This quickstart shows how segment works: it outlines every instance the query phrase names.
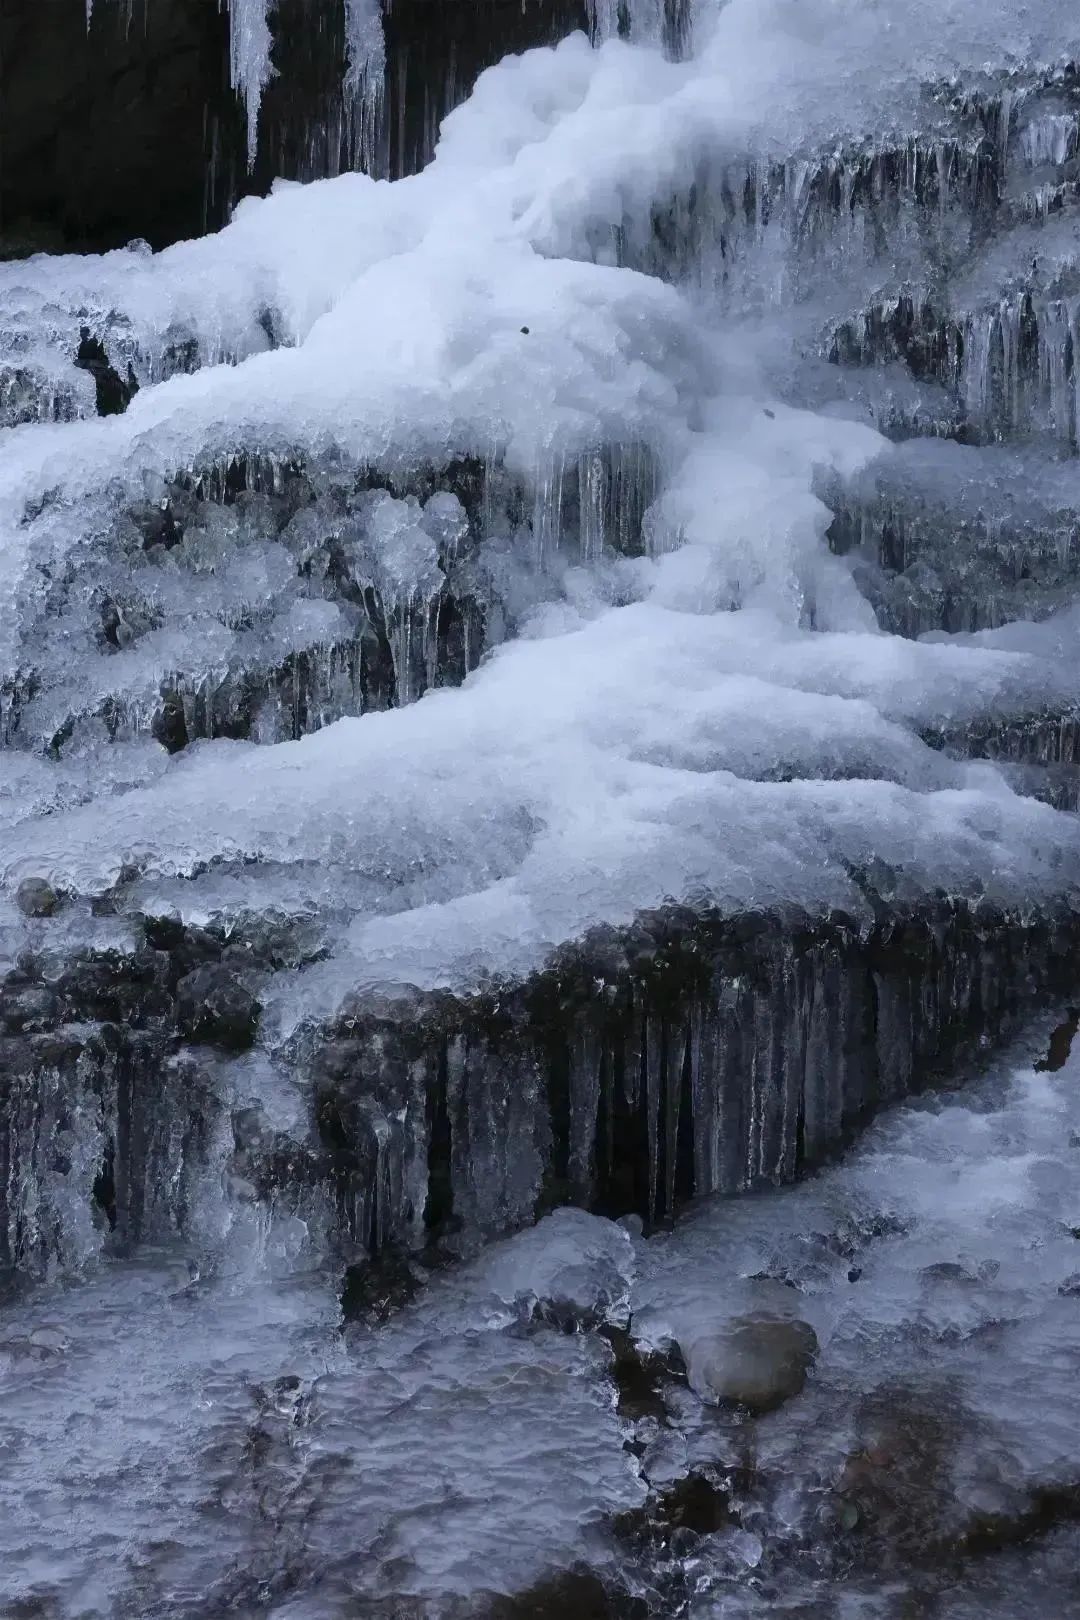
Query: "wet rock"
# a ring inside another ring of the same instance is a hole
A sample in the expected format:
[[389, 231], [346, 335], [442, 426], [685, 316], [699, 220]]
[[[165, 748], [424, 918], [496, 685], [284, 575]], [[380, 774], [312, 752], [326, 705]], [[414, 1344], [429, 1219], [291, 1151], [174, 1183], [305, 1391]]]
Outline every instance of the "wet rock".
[[1074, 1040], [1080, 1027], [1080, 1010], [1070, 1008], [1066, 1019], [1051, 1034], [1046, 1058], [1035, 1063], [1034, 1067], [1036, 1072], [1057, 1073], [1064, 1067], [1071, 1054]]
[[398, 1250], [390, 1250], [346, 1269], [341, 1295], [341, 1305], [345, 1320], [384, 1323], [413, 1300], [422, 1285], [423, 1275], [420, 1269]]
[[693, 1472], [663, 1493], [659, 1503], [659, 1515], [672, 1531], [686, 1530], [698, 1535], [712, 1534], [730, 1523], [731, 1517], [728, 1495], [721, 1482], [703, 1473]]
[[39, 878], [27, 878], [20, 883], [16, 892], [16, 903], [24, 915], [31, 918], [43, 918], [52, 916], [58, 909], [60, 904], [59, 896], [46, 880]]
[[46, 1031], [56, 1022], [60, 1003], [55, 994], [44, 985], [31, 982], [13, 982], [9, 980], [0, 992], [0, 1024], [13, 1034]]
[[609, 1326], [603, 1332], [613, 1351], [612, 1374], [618, 1393], [618, 1413], [631, 1423], [650, 1418], [663, 1420], [666, 1411], [663, 1395], [665, 1385], [678, 1381], [685, 1385], [685, 1369], [678, 1351], [673, 1349], [668, 1357], [651, 1352], [634, 1340], [629, 1331]]
[[186, 975], [177, 985], [177, 1022], [182, 1032], [193, 1041], [211, 1043], [233, 1051], [245, 1050], [254, 1042], [260, 1008], [257, 999], [236, 975], [216, 965], [209, 964]]
[[744, 1406], [755, 1415], [771, 1411], [800, 1393], [819, 1349], [814, 1329], [800, 1318], [762, 1311], [736, 1317], [723, 1327], [693, 1340], [685, 1347], [690, 1386], [701, 1399], [710, 1403], [729, 1402]]
[[98, 416], [122, 414], [139, 387], [134, 374], [129, 365], [127, 380], [123, 379], [109, 361], [106, 350], [100, 339], [92, 335], [89, 328], [84, 326], [81, 330], [81, 339], [74, 362], [76, 367], [89, 373], [94, 382]]
[[621, 1585], [606, 1582], [597, 1572], [577, 1566], [537, 1581], [532, 1587], [517, 1593], [484, 1593], [471, 1597], [454, 1598], [443, 1595], [431, 1597], [393, 1596], [360, 1600], [349, 1612], [357, 1620], [646, 1620], [653, 1611], [643, 1599], [632, 1595]]
[[597, 1573], [583, 1569], [576, 1569], [552, 1577], [520, 1595], [495, 1597], [487, 1604], [470, 1612], [478, 1620], [644, 1620], [648, 1612], [647, 1605], [624, 1590], [607, 1586]]
[[862, 1447], [850, 1455], [837, 1482], [833, 1508], [836, 1527], [850, 1542], [850, 1550], [859, 1561], [880, 1568], [911, 1562], [923, 1564], [941, 1552], [943, 1544], [956, 1544], [958, 1528], [951, 1466], [969, 1417], [944, 1391], [932, 1397], [916, 1390], [896, 1388], [878, 1392], [861, 1402], [855, 1420]]
[[1080, 1298], [1080, 1271], [1066, 1279], [1058, 1288], [1058, 1294], [1063, 1297]]
[[923, 1280], [936, 1284], [954, 1284], [973, 1286], [992, 1281], [999, 1269], [997, 1262], [987, 1261], [973, 1268], [958, 1261], [943, 1261], [934, 1263], [922, 1269], [920, 1275]]
[[168, 962], [151, 950], [141, 950], [128, 955], [113, 953], [94, 954], [75, 958], [57, 981], [57, 989], [67, 1006], [69, 1018], [79, 1020], [100, 1020], [106, 1023], [131, 1026], [168, 1013], [172, 998], [167, 988]]
[[40, 1329], [27, 1335], [0, 1340], [0, 1365], [6, 1362], [10, 1365], [32, 1363], [45, 1364], [54, 1361], [65, 1352], [66, 1344], [61, 1335], [51, 1336], [50, 1330]]
[[262, 1108], [253, 1104], [233, 1110], [231, 1121], [235, 1148], [238, 1154], [249, 1154], [270, 1151], [273, 1139], [273, 1134]]

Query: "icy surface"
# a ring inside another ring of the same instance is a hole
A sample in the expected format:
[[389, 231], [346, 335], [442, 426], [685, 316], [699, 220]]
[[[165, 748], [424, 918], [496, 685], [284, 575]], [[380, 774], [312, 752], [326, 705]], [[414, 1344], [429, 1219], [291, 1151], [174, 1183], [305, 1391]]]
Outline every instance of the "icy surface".
[[247, 151], [249, 167], [254, 163], [258, 141], [258, 120], [262, 95], [271, 73], [270, 55], [271, 43], [267, 0], [228, 0], [230, 16], [230, 65], [232, 86], [244, 100], [247, 118]]
[[[191, 875], [212, 862], [345, 863], [368, 876], [369, 904], [348, 932], [344, 962], [315, 976], [339, 985], [396, 980], [427, 985], [468, 982], [478, 970], [524, 971], [539, 964], [546, 949], [598, 920], [620, 923], [668, 896], [701, 896], [734, 910], [785, 904], [862, 909], [849, 873], [885, 861], [909, 898], [936, 884], [1009, 903], [1075, 891], [1078, 848], [1074, 821], [1012, 794], [988, 767], [953, 767], [902, 730], [903, 720], [956, 726], [1004, 701], [1007, 712], [1042, 703], [1055, 689], [1055, 663], [1035, 654], [798, 631], [764, 614], [688, 615], [650, 601], [601, 613], [576, 630], [511, 643], [460, 691], [434, 694], [405, 710], [341, 723], [292, 745], [214, 744], [176, 762], [159, 783], [112, 798], [104, 818], [96, 805], [14, 828], [4, 856], [9, 883], [40, 874], [69, 892], [103, 892], [132, 866], [154, 876]], [[825, 760], [841, 781], [755, 779], [820, 771]]]
[[0, 1340], [5, 1452], [0, 1604], [36, 1598], [66, 1616], [193, 1616], [236, 1607], [293, 1616], [346, 1614], [363, 1598], [434, 1598], [444, 1613], [454, 1598], [522, 1590], [575, 1556], [614, 1564], [608, 1522], [613, 1514], [637, 1506], [645, 1494], [621, 1442], [605, 1344], [547, 1328], [521, 1333], [537, 1300], [604, 1308], [617, 1256], [627, 1268], [631, 1249], [625, 1232], [571, 1213], [484, 1257], [386, 1328], [344, 1339], [329, 1279], [313, 1269], [303, 1229], [239, 1217], [226, 1238], [204, 1254], [151, 1256], [141, 1263], [106, 1267], [93, 1283], [6, 1310]]
[[[1078, 1372], [1075, 1176], [1078, 1060], [1068, 1055], [1073, 1015], [1038, 1058], [1001, 1064], [972, 1089], [903, 1110], [879, 1123], [849, 1162], [796, 1189], [742, 1203], [705, 1205], [674, 1232], [640, 1246], [640, 1272], [632, 1293], [633, 1330], [647, 1347], [699, 1341], [749, 1309], [785, 1313], [813, 1325], [821, 1350], [799, 1398], [753, 1425], [733, 1413], [722, 1427], [672, 1387], [661, 1427], [642, 1463], [647, 1478], [655, 1456], [658, 1485], [671, 1486], [671, 1470], [718, 1469], [744, 1536], [756, 1539], [744, 1592], [729, 1531], [703, 1539], [693, 1557], [701, 1596], [690, 1612], [699, 1616], [789, 1613], [785, 1603], [813, 1593], [829, 1612], [842, 1612], [843, 1593], [861, 1593], [857, 1614], [888, 1615], [901, 1592], [959, 1586], [945, 1614], [1076, 1612], [1068, 1560], [1033, 1542], [1027, 1555], [1033, 1574], [1056, 1595], [1031, 1609], [1023, 1573], [1005, 1564], [995, 1606], [981, 1607], [980, 1536], [1007, 1545], [1044, 1501], [1075, 1501], [1080, 1441], [1072, 1392]], [[737, 1470], [747, 1454], [755, 1459], [749, 1489]]]
[[[195, 1616], [226, 1608], [293, 1617], [348, 1615], [363, 1601], [425, 1602], [434, 1617], [527, 1589], [574, 1565], [653, 1594], [654, 1613], [669, 1614], [690, 1583], [694, 1616], [781, 1615], [811, 1599], [829, 1608], [858, 1592], [861, 1614], [888, 1616], [899, 1593], [949, 1592], [944, 1613], [1022, 1619], [1035, 1590], [1043, 1613], [1073, 1613], [1068, 1528], [1025, 1542], [1032, 1515], [1075, 1499], [1077, 1485], [1076, 1204], [1077, 1060], [1067, 1055], [1071, 1020], [1046, 1044], [1046, 1029], [964, 1092], [907, 1107], [882, 1120], [850, 1160], [797, 1189], [701, 1205], [670, 1232], [644, 1240], [627, 1227], [568, 1210], [447, 1274], [430, 1273], [416, 1299], [388, 1322], [343, 1328], [311, 1227], [205, 1191], [202, 1236], [184, 1249], [107, 1263], [82, 1285], [38, 1291], [4, 1306], [0, 1342], [5, 1467], [0, 1487], [0, 1603], [45, 1605], [56, 1616]], [[671, 1359], [671, 1344], [702, 1344], [747, 1310], [811, 1323], [820, 1346], [804, 1391], [764, 1418], [698, 1399]], [[680, 1531], [667, 1542], [613, 1534], [614, 1520], [681, 1489], [690, 1478], [721, 1502], [720, 1524]], [[657, 1385], [644, 1413], [618, 1381], [609, 1334], [632, 1339]], [[985, 1561], [980, 1536], [1019, 1546]]]

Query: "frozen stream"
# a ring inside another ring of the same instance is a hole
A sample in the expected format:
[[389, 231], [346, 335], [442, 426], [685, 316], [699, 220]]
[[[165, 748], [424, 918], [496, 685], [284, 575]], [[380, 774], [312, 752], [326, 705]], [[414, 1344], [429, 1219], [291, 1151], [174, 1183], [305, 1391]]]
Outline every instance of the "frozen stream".
[[[750, 1615], [1009, 1617], [1080, 1615], [1076, 1560], [1080, 1511], [1080, 1051], [1068, 1057], [1071, 1020], [1048, 1041], [1043, 1027], [969, 1086], [888, 1113], [845, 1160], [794, 1189], [696, 1206], [670, 1231], [651, 1236], [571, 1210], [432, 1278], [389, 1320], [342, 1323], [334, 1279], [318, 1270], [298, 1223], [256, 1221], [238, 1209], [228, 1233], [201, 1253], [151, 1253], [106, 1263], [76, 1286], [46, 1286], [7, 1303], [0, 1318], [0, 1612], [12, 1616], [288, 1616], [636, 1613], [722, 1617]], [[756, 1319], [755, 1406], [782, 1405], [755, 1415], [714, 1395], [731, 1375], [732, 1322]], [[812, 1346], [804, 1388], [777, 1365], [777, 1347]]]

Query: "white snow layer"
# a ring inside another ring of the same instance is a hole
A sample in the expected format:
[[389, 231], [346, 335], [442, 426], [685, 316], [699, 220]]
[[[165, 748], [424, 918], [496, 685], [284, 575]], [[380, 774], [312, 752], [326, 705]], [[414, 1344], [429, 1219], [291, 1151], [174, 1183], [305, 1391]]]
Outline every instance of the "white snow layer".
[[[818, 477], [854, 478], [884, 447], [870, 427], [787, 408], [769, 395], [749, 327], [737, 331], [693, 296], [616, 264], [615, 231], [690, 185], [702, 159], [741, 163], [882, 130], [883, 84], [890, 123], [909, 125], [926, 81], [1056, 60], [1077, 38], [1074, 7], [985, 0], [736, 0], [695, 14], [696, 57], [682, 64], [614, 39], [593, 50], [583, 36], [501, 63], [446, 122], [436, 159], [422, 175], [390, 185], [351, 175], [245, 202], [219, 236], [165, 251], [0, 265], [0, 308], [60, 323], [87, 309], [122, 313], [148, 381], [122, 417], [8, 430], [0, 474], [0, 670], [16, 678], [32, 656], [21, 638], [58, 573], [78, 574], [88, 515], [156, 489], [160, 477], [245, 455], [316, 458], [333, 452], [389, 477], [467, 456], [506, 467], [543, 509], [567, 461], [604, 446], [642, 444], [656, 453], [666, 481], [646, 521], [648, 557], [567, 575], [563, 597], [465, 684], [398, 711], [342, 721], [294, 744], [200, 744], [150, 783], [38, 819], [8, 813], [4, 879], [44, 875], [65, 890], [98, 892], [131, 866], [162, 878], [255, 858], [309, 871], [313, 894], [328, 906], [341, 870], [365, 879], [370, 905], [347, 920], [338, 956], [303, 980], [303, 1006], [325, 1008], [362, 982], [462, 983], [482, 969], [522, 972], [595, 921], [626, 922], [638, 907], [705, 896], [730, 909], [786, 903], [861, 909], [855, 872], [874, 868], [902, 896], [937, 887], [1017, 904], [1077, 892], [1080, 846], [1074, 820], [1015, 796], [990, 766], [957, 767], [924, 747], [912, 730], [1069, 703], [1076, 689], [1044, 645], [904, 643], [879, 634], [846, 565], [828, 554]], [[153, 365], [177, 331], [194, 336], [202, 369], [155, 383]], [[254, 85], [264, 71], [257, 3], [233, 60], [238, 82]]]

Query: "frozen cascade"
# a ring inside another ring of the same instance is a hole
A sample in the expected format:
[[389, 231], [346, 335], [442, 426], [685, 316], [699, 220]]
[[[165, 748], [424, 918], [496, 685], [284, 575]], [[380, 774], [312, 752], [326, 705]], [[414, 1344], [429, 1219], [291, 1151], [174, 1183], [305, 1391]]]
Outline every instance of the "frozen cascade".
[[[950, 1620], [1019, 1620], [1025, 1588], [1065, 1615], [1078, 1486], [1066, 1386], [1073, 1375], [1072, 1013], [1035, 1070], [1025, 1044], [965, 1092], [938, 1096], [1075, 987], [1080, 927], [1080, 536], [1075, 7], [990, 0], [737, 0], [641, 5], [581, 9], [588, 29], [485, 70], [466, 99], [453, 62], [414, 55], [434, 161], [402, 181], [351, 172], [245, 199], [221, 232], [171, 247], [0, 263], [0, 1380], [6, 1381], [0, 1608], [136, 1620], [205, 1615], [511, 1620], [537, 1612], [713, 1620], [852, 1603], [885, 1620], [895, 1593], [929, 1592]], [[347, 80], [372, 151], [400, 98], [402, 7], [343, 6]], [[270, 71], [268, 8], [232, 0], [233, 82], [246, 101], [250, 160]], [[778, 1352], [783, 1386], [726, 1405], [751, 1344], [756, 1365]], [[993, 1602], [982, 1551], [1015, 1543]], [[1045, 1367], [1046, 1414], [1028, 1406], [1032, 1366]], [[529, 16], [553, 38], [572, 7]]]
[[[897, 1614], [896, 1603], [929, 1604], [951, 1620], [1076, 1613], [1077, 1431], [1071, 1388], [1077, 1374], [1075, 1197], [1076, 1013], [984, 1076], [971, 1091], [886, 1117], [846, 1164], [799, 1188], [740, 1205], [706, 1205], [677, 1230], [642, 1246], [628, 1307], [640, 1358], [655, 1374], [658, 1397], [637, 1425], [675, 1594], [693, 1592], [688, 1613], [701, 1617], [797, 1613], [811, 1594], [823, 1613]], [[814, 1365], [802, 1393], [785, 1403], [782, 1374], [771, 1397], [779, 1409], [751, 1418], [714, 1404], [725, 1379], [740, 1376], [722, 1357], [733, 1319], [757, 1323], [758, 1342], [814, 1344]], [[713, 1505], [705, 1534], [688, 1541], [663, 1523], [663, 1502], [677, 1503], [691, 1480]]]

